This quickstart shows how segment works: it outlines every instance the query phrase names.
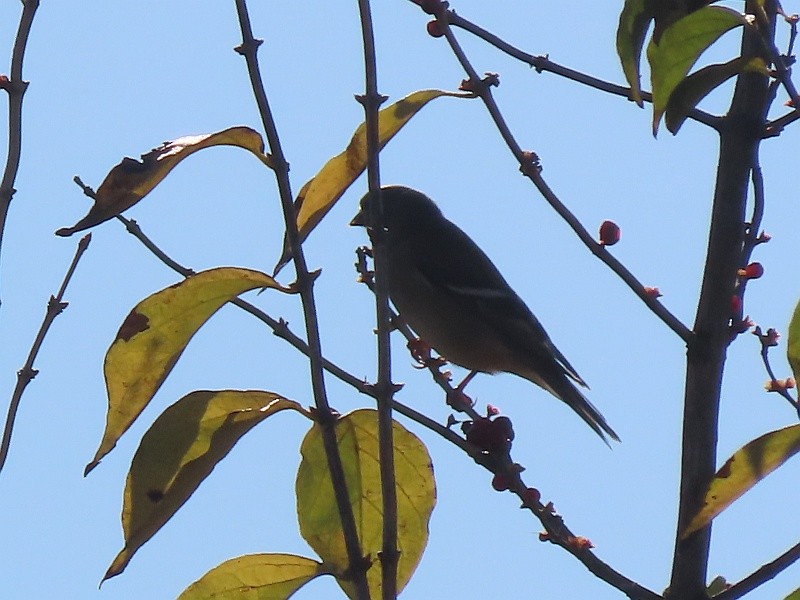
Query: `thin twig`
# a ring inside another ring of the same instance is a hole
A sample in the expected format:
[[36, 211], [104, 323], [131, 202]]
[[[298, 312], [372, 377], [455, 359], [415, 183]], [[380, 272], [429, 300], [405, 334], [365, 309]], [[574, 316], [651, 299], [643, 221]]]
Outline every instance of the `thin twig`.
[[0, 80], [0, 88], [7, 91], [9, 99], [8, 126], [8, 150], [6, 164], [0, 184], [0, 247], [1, 247], [11, 201], [16, 190], [14, 186], [20, 163], [22, 148], [22, 108], [23, 98], [28, 85], [22, 78], [23, 61], [34, 16], [39, 5], [39, 0], [22, 0], [23, 7], [12, 54], [10, 76]]
[[[450, 10], [450, 24], [465, 30], [495, 47], [510, 56], [527, 64], [538, 72], [549, 72], [598, 90], [625, 98], [630, 101], [632, 96], [631, 88], [611, 83], [550, 61], [549, 56], [533, 55], [525, 52], [506, 42], [497, 36]], [[712, 128], [718, 130], [722, 122], [722, 118], [694, 108], [689, 114], [689, 118]], [[652, 94], [643, 90], [640, 95], [645, 102], [652, 102]]]
[[314, 277], [308, 270], [300, 242], [297, 227], [287, 163], [266, 94], [258, 62], [257, 51], [263, 41], [254, 38], [245, 0], [235, 0], [236, 8], [243, 42], [234, 50], [245, 58], [251, 84], [268, 143], [276, 177], [286, 230], [286, 235], [293, 258], [308, 338], [311, 384], [324, 446], [342, 527], [349, 564], [349, 574], [359, 599], [369, 600], [366, 571], [369, 567], [369, 559], [363, 556], [355, 520], [347, 488], [335, 430], [336, 418], [329, 405], [325, 387], [320, 336], [313, 287]]
[[793, 546], [773, 561], [764, 565], [742, 580], [734, 584], [729, 588], [722, 592], [714, 596], [714, 600], [736, 600], [744, 596], [758, 587], [767, 581], [771, 579], [800, 559], [800, 543]]
[[658, 300], [658, 294], [653, 293], [652, 288], [646, 288], [631, 272], [588, 232], [573, 213], [563, 204], [543, 179], [538, 159], [534, 153], [523, 151], [512, 134], [491, 93], [491, 86], [500, 84], [496, 75], [489, 75], [484, 80], [480, 78], [463, 51], [448, 23], [448, 19], [453, 15], [452, 11], [444, 10], [435, 15], [452, 50], [468, 77], [463, 86], [480, 96], [506, 144], [519, 163], [521, 172], [529, 178], [545, 199], [570, 227], [588, 249], [622, 279], [628, 286], [648, 307], [655, 314], [687, 344], [691, 342], [694, 334]]
[[[415, 360], [430, 372], [433, 379], [445, 393], [448, 405], [458, 411], [466, 414], [474, 421], [482, 418], [470, 403], [469, 399], [463, 392], [459, 392], [452, 386], [449, 374], [444, 373], [439, 369], [447, 363], [442, 359], [427, 357], [423, 359], [414, 355]], [[365, 285], [375, 294], [375, 282], [373, 278], [374, 272], [369, 269], [367, 261], [372, 252], [369, 248], [361, 247], [356, 250], [357, 259], [355, 266], [359, 276], [359, 281]], [[395, 330], [400, 332], [410, 345], [417, 342], [418, 338], [405, 321], [402, 316], [390, 309], [390, 320]]]
[[[758, 25], [753, 27], [757, 32], [758, 38], [761, 42], [774, 67], [774, 75], [779, 80], [791, 99], [796, 112], [800, 110], [800, 96], [796, 87], [791, 78], [791, 74], [790, 59], [781, 54], [774, 42], [774, 28], [772, 16], [766, 14], [764, 7], [760, 6], [756, 12], [756, 18]], [[795, 33], [793, 31], [790, 42], [790, 47], [793, 45]]]
[[49, 298], [45, 316], [31, 348], [24, 366], [17, 373], [17, 382], [10, 402], [2, 439], [0, 443], [0, 473], [4, 467], [8, 454], [15, 421], [22, 396], [28, 384], [39, 373], [34, 367], [34, 362], [36, 358], [53, 321], [68, 305], [63, 299], [67, 287], [82, 256], [88, 247], [92, 234], [88, 234], [79, 241], [75, 254], [56, 295]]
[[[392, 406], [391, 402], [395, 389], [391, 379], [390, 323], [388, 295], [388, 283], [385, 276], [386, 253], [383, 241], [377, 241], [374, 250], [376, 265], [376, 296], [378, 373], [377, 390], [379, 459], [382, 499], [382, 549], [379, 555], [382, 585], [381, 592], [383, 600], [394, 600], [397, 596], [397, 571], [399, 556], [397, 537], [397, 504], [394, 456]], [[364, 107], [366, 130], [368, 193], [378, 195], [380, 188], [379, 150], [379, 107], [387, 99], [378, 93], [375, 43], [370, 5], [369, 0], [358, 0], [364, 56], [365, 76], [365, 93], [356, 98]], [[372, 202], [370, 218], [372, 224], [382, 223], [381, 202]]]

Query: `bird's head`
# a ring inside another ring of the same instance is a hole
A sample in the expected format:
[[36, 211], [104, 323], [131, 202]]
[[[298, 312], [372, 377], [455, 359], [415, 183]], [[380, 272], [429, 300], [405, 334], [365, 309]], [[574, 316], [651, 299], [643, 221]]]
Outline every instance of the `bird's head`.
[[[407, 230], [420, 227], [420, 224], [436, 222], [443, 218], [440, 210], [432, 200], [422, 193], [404, 186], [394, 185], [381, 187], [380, 194], [382, 206], [384, 229], [389, 232], [401, 233]], [[369, 224], [371, 207], [378, 197], [376, 193], [368, 193], [360, 200], [360, 209], [357, 215], [351, 220], [350, 225], [367, 227]]]

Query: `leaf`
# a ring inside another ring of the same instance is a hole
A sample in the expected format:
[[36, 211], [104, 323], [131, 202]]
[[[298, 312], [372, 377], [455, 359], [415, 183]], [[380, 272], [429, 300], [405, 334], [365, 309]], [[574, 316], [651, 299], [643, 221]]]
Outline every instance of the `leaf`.
[[744, 17], [736, 11], [721, 7], [704, 7], [683, 17], [666, 28], [657, 44], [652, 39], [648, 47], [647, 54], [651, 69], [651, 77], [653, 100], [653, 135], [657, 132], [658, 125], [673, 91], [705, 50], [726, 32], [745, 23]]
[[[343, 417], [336, 423], [336, 435], [345, 473], [345, 477], [363, 554], [373, 561], [367, 575], [372, 598], [380, 598], [381, 580], [379, 554], [382, 542], [382, 512], [377, 433], [377, 411], [362, 409]], [[354, 590], [346, 575], [348, 563], [339, 514], [336, 503], [319, 425], [315, 425], [306, 436], [301, 447], [302, 459], [296, 481], [297, 508], [301, 534], [337, 577], [338, 584], [353, 598]], [[400, 552], [398, 568], [398, 593], [407, 584], [421, 557], [427, 542], [429, 521], [435, 502], [435, 483], [429, 455], [421, 441], [398, 423], [393, 422], [395, 464], [398, 506], [398, 548]]]
[[759, 71], [766, 75], [768, 71], [766, 64], [761, 58], [748, 59], [740, 57], [723, 64], [715, 64], [707, 66], [693, 73], [681, 81], [675, 88], [670, 97], [666, 107], [665, 122], [666, 127], [671, 133], [676, 134], [690, 113], [702, 99], [714, 89], [735, 75], [745, 71]]
[[145, 543], [177, 512], [214, 468], [230, 451], [240, 438], [256, 425], [280, 411], [291, 409], [309, 416], [299, 404], [271, 392], [224, 390], [220, 391], [195, 391], [180, 399], [161, 414], [144, 436], [132, 461], [125, 488], [122, 516], [125, 546], [112, 563], [103, 579], [108, 579], [121, 573], [139, 548]]
[[757, 483], [784, 463], [800, 450], [800, 425], [793, 425], [782, 429], [770, 432], [748, 443], [734, 453], [719, 470], [711, 482], [702, 507], [682, 533], [681, 538], [686, 538], [692, 533], [704, 527], [732, 503], [753, 487]]
[[108, 408], [105, 432], [96, 454], [84, 471], [87, 475], [115, 445], [117, 441], [144, 409], [171, 371], [188, 343], [200, 327], [227, 302], [246, 291], [258, 288], [274, 288], [286, 293], [294, 293], [292, 289], [280, 286], [272, 277], [258, 271], [229, 267], [222, 267], [201, 272], [154, 294], [137, 304], [125, 319], [105, 357], [104, 369], [108, 398]]
[[792, 317], [789, 327], [787, 341], [787, 355], [795, 380], [800, 382], [800, 302], [798, 302]]
[[631, 88], [631, 97], [641, 109], [643, 105], [641, 94], [640, 73], [641, 55], [646, 34], [651, 22], [654, 18], [654, 14], [648, 9], [647, 0], [626, 0], [620, 16], [616, 40], [617, 53], [620, 59], [626, 79]]
[[[297, 225], [301, 244], [348, 188], [366, 168], [367, 152], [365, 123], [361, 123], [354, 133], [349, 144], [343, 152], [329, 160], [317, 174], [304, 185], [298, 194], [294, 204], [297, 215]], [[473, 95], [439, 90], [423, 90], [412, 93], [379, 112], [379, 146], [381, 150], [407, 122], [431, 100], [444, 96], [472, 99]], [[272, 274], [276, 275], [291, 259], [291, 250], [285, 237], [283, 251]]]
[[200, 579], [192, 584], [179, 596], [178, 600], [286, 600], [304, 585], [316, 577], [330, 573], [321, 563], [305, 557], [288, 554], [253, 554], [235, 558], [224, 562], [208, 572]]
[[239, 126], [209, 134], [182, 137], [162, 145], [141, 156], [141, 161], [126, 157], [111, 170], [95, 193], [95, 202], [85, 217], [72, 226], [59, 229], [55, 233], [60, 236], [68, 236], [97, 225], [118, 215], [136, 204], [158, 185], [177, 164], [190, 155], [202, 149], [220, 145], [237, 146], [249, 151], [267, 166], [272, 167], [271, 159], [264, 153], [264, 143], [259, 133], [249, 127]]
[[800, 600], [800, 589], [798, 589], [786, 596], [784, 600]]

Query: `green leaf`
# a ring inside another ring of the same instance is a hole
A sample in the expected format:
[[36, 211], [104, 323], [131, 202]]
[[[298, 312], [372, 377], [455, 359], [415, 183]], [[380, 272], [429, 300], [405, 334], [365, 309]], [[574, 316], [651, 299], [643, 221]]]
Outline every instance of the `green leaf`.
[[[377, 433], [377, 411], [363, 409], [342, 417], [336, 424], [336, 435], [345, 473], [345, 477], [363, 554], [373, 560], [367, 576], [372, 598], [380, 598], [381, 580], [379, 554], [382, 541], [382, 508]], [[333, 571], [339, 584], [351, 598], [355, 596], [352, 585], [347, 579], [348, 560], [320, 428], [317, 424], [309, 431], [301, 446], [302, 459], [297, 478], [296, 490], [300, 530], [303, 537]], [[398, 505], [398, 548], [400, 552], [398, 568], [398, 592], [407, 584], [421, 557], [427, 542], [429, 521], [435, 502], [435, 484], [430, 457], [421, 441], [398, 423], [393, 423], [395, 465]]]
[[[328, 161], [317, 174], [302, 187], [295, 201], [295, 210], [297, 214], [297, 226], [301, 244], [330, 210], [347, 189], [366, 168], [367, 155], [366, 126], [362, 122], [354, 133], [346, 149]], [[412, 93], [379, 112], [379, 148], [383, 148], [415, 114], [432, 100], [444, 96], [462, 98], [473, 98], [472, 94], [457, 93], [439, 90], [423, 90]], [[288, 244], [288, 240], [284, 239], [283, 252], [276, 265], [273, 274], [277, 274], [291, 259], [291, 251]]]
[[740, 57], [723, 64], [715, 64], [707, 66], [693, 73], [681, 81], [674, 89], [667, 103], [665, 118], [665, 125], [671, 133], [676, 134], [690, 113], [702, 99], [714, 89], [732, 77], [744, 71], [759, 71], [766, 75], [768, 71], [766, 64], [761, 58], [748, 59]]
[[784, 600], [800, 600], [800, 589], [798, 589], [786, 596]]
[[674, 89], [683, 79], [704, 51], [726, 32], [745, 23], [744, 17], [736, 11], [721, 7], [704, 7], [681, 18], [666, 29], [657, 44], [652, 39], [648, 47], [647, 54], [651, 69], [651, 77], [653, 100], [653, 135], [657, 132], [658, 125]]
[[96, 192], [94, 204], [85, 217], [72, 226], [59, 229], [56, 234], [60, 236], [68, 236], [97, 225], [114, 217], [135, 205], [159, 184], [176, 165], [192, 154], [202, 149], [218, 145], [236, 146], [249, 151], [267, 166], [272, 166], [270, 158], [264, 154], [264, 145], [260, 134], [251, 128], [240, 126], [209, 134], [188, 136], [164, 143], [160, 146], [141, 156], [141, 161], [126, 157], [110, 171]]
[[238, 557], [224, 562], [208, 572], [200, 579], [192, 584], [179, 596], [178, 600], [286, 600], [304, 585], [316, 577], [330, 573], [321, 563], [301, 556], [286, 554], [255, 554]]
[[268, 275], [257, 271], [230, 267], [222, 267], [201, 272], [150, 296], [138, 304], [125, 319], [105, 357], [104, 369], [108, 398], [107, 422], [101, 443], [93, 459], [86, 467], [85, 474], [91, 471], [115, 445], [117, 441], [144, 409], [169, 374], [192, 337], [207, 320], [227, 302], [246, 291], [258, 288], [272, 288], [288, 293], [295, 293], [292, 289], [283, 287]]
[[787, 355], [795, 380], [800, 382], [800, 302], [798, 302], [794, 312], [789, 326], [787, 342]]
[[768, 433], [750, 442], [734, 453], [719, 470], [711, 482], [702, 507], [682, 533], [680, 537], [685, 538], [708, 524], [726, 508], [761, 480], [780, 466], [800, 450], [800, 425], [794, 425]]
[[299, 404], [271, 392], [224, 390], [220, 391], [195, 391], [180, 399], [161, 414], [144, 436], [132, 462], [125, 487], [122, 517], [125, 546], [112, 563], [104, 577], [104, 581], [122, 572], [138, 549], [145, 543], [175, 514], [244, 434], [268, 417], [284, 410], [291, 409], [311, 417]]
[[639, 107], [643, 106], [641, 94], [640, 71], [641, 55], [646, 34], [654, 15], [652, 11], [648, 9], [647, 0], [626, 0], [620, 16], [616, 40], [617, 53], [620, 59], [625, 77], [631, 89], [631, 98]]

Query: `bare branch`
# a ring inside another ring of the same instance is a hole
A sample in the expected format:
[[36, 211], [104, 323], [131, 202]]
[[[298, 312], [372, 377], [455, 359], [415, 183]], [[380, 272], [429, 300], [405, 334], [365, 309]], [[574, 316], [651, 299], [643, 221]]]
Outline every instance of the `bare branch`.
[[533, 152], [523, 151], [511, 132], [497, 105], [491, 92], [491, 87], [500, 83], [496, 75], [489, 75], [485, 78], [481, 79], [466, 56], [449, 25], [449, 19], [456, 16], [451, 11], [441, 10], [435, 15], [442, 30], [454, 53], [469, 77], [461, 86], [480, 96], [502, 137], [512, 153], [519, 163], [521, 172], [529, 178], [545, 199], [570, 227], [589, 250], [619, 276], [622, 280], [650, 309], [655, 314], [687, 344], [693, 339], [693, 333], [658, 300], [658, 294], [654, 293], [652, 288], [646, 287], [616, 258], [610, 254], [606, 246], [598, 242], [586, 229], [577, 218], [560, 200], [543, 179], [538, 158]]
[[245, 59], [253, 91], [265, 131], [274, 167], [286, 229], [286, 234], [292, 254], [308, 338], [311, 381], [314, 399], [317, 409], [316, 416], [321, 429], [324, 446], [342, 526], [343, 534], [349, 562], [349, 570], [358, 598], [368, 600], [369, 592], [366, 576], [369, 559], [363, 556], [345, 479], [343, 466], [335, 433], [336, 417], [330, 407], [325, 388], [320, 335], [313, 288], [314, 277], [308, 270], [299, 238], [287, 165], [275, 122], [266, 94], [258, 63], [257, 51], [263, 40], [254, 39], [245, 0], [235, 0], [243, 42], [235, 49]]
[[[550, 60], [548, 56], [534, 55], [524, 52], [474, 23], [451, 11], [449, 17], [451, 25], [463, 29], [485, 41], [510, 56], [527, 64], [535, 69], [537, 73], [549, 72], [592, 88], [631, 100], [631, 88], [611, 83], [558, 64]], [[722, 122], [722, 118], [694, 108], [689, 114], [689, 118], [717, 130]], [[652, 103], [652, 96], [650, 92], [642, 91], [641, 96], [644, 101]]]
[[12, 55], [10, 77], [0, 81], [0, 89], [5, 89], [9, 97], [8, 130], [8, 153], [5, 167], [0, 185], [0, 247], [1, 247], [10, 204], [16, 190], [14, 186], [20, 163], [22, 148], [22, 105], [24, 94], [29, 84], [22, 79], [22, 71], [25, 52], [34, 16], [39, 5], [39, 0], [22, 0], [23, 7]]
[[[379, 242], [374, 249], [377, 264], [376, 293], [378, 370], [377, 389], [379, 458], [382, 498], [382, 549], [379, 555], [381, 566], [382, 586], [381, 591], [383, 600], [394, 600], [397, 595], [397, 569], [399, 558], [397, 535], [397, 505], [394, 455], [392, 405], [391, 401], [396, 388], [391, 381], [390, 323], [388, 295], [388, 283], [385, 276], [386, 252], [383, 244]], [[376, 55], [372, 18], [369, 0], [358, 0], [364, 55], [366, 93], [356, 98], [364, 107], [366, 129], [368, 192], [376, 195], [380, 189], [379, 150], [379, 107], [387, 99], [378, 93]], [[382, 222], [381, 203], [372, 203], [370, 218], [373, 224]]]
[[773, 561], [764, 565], [751, 574], [721, 593], [714, 596], [714, 600], [736, 600], [744, 596], [758, 587], [767, 581], [771, 579], [800, 559], [800, 542], [789, 549]]
[[22, 368], [17, 373], [17, 382], [10, 402], [2, 439], [0, 443], [0, 471], [2, 471], [7, 458], [16, 417], [23, 393], [30, 382], [38, 373], [34, 366], [34, 362], [49, 330], [54, 320], [67, 307], [67, 303], [63, 301], [63, 296], [81, 258], [88, 247], [91, 239], [91, 234], [87, 234], [79, 242], [74, 256], [57, 293], [49, 299], [45, 316], [31, 348], [26, 361]]

